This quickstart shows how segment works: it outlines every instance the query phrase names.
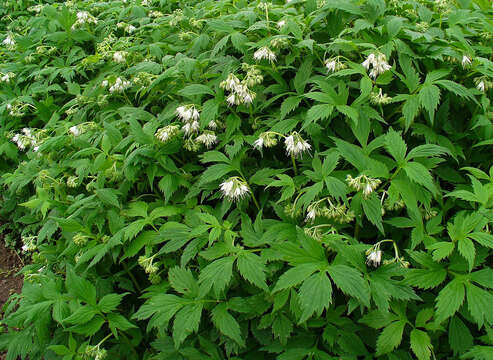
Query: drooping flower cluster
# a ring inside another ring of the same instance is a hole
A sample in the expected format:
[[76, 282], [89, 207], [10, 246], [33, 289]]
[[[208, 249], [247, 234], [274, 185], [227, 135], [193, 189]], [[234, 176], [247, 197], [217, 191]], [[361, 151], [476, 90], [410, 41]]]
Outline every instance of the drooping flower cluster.
[[119, 22], [118, 24], [117, 22], [117, 28], [122, 29], [123, 29], [123, 31], [129, 34], [130, 34], [134, 33], [137, 29], [134, 25], [123, 22]]
[[31, 252], [36, 250], [37, 249], [37, 245], [36, 240], [37, 242], [37, 236], [22, 236], [21, 239], [23, 244], [22, 249], [25, 252]]
[[124, 51], [116, 51], [113, 55], [113, 61], [116, 63], [122, 63], [126, 62], [126, 57], [127, 59], [128, 52]]
[[375, 78], [392, 68], [387, 62], [386, 56], [382, 53], [377, 54], [371, 53], [367, 58], [362, 64], [365, 69], [370, 70], [369, 76], [375, 79]]
[[15, 49], [16, 43], [16, 42], [12, 34], [8, 34], [7, 37], [1, 42], [10, 50], [11, 50]]
[[31, 146], [34, 152], [38, 151], [39, 148], [41, 135], [42, 131], [36, 130], [38, 129], [23, 128], [21, 133], [15, 134], [11, 139], [17, 146], [21, 151], [25, 150], [27, 147]]
[[288, 155], [296, 157], [301, 155], [305, 152], [311, 150], [311, 145], [307, 141], [302, 138], [300, 134], [296, 132], [292, 132], [289, 136], [287, 136], [284, 140], [286, 151]]
[[331, 72], [336, 72], [345, 68], [346, 68], [346, 65], [340, 61], [340, 57], [335, 57], [327, 60], [326, 59], [325, 65], [328, 71]]
[[85, 351], [84, 355], [84, 359], [99, 360], [104, 360], [107, 356], [107, 351], [104, 349], [100, 348], [99, 344], [95, 346], [87, 345]]
[[245, 181], [238, 177], [232, 177], [220, 184], [220, 189], [224, 197], [226, 197], [232, 201], [240, 200], [246, 196], [247, 196], [250, 190]]
[[[109, 92], [112, 93], [122, 93], [131, 86], [131, 82], [123, 78], [119, 77], [116, 78], [116, 79], [109, 88]], [[105, 88], [109, 86], [110, 82], [107, 80], [103, 80], [101, 84], [101, 86]]]
[[354, 212], [348, 208], [346, 204], [335, 201], [329, 197], [327, 197], [310, 204], [307, 209], [307, 214], [304, 221], [311, 223], [318, 217], [325, 217], [339, 223], [348, 223], [352, 221], [355, 217]]
[[232, 73], [229, 74], [226, 80], [225, 80], [220, 83], [220, 87], [230, 92], [226, 99], [228, 105], [251, 104], [256, 97], [256, 93], [250, 90], [249, 87], [253, 86], [262, 82], [263, 78], [259, 70], [251, 66], [247, 65], [242, 67], [246, 69], [247, 73], [244, 79], [240, 81], [237, 76]]
[[69, 176], [67, 179], [66, 183], [69, 188], [74, 188], [78, 187], [79, 179], [77, 176]]
[[176, 109], [176, 113], [178, 117], [184, 124], [182, 127], [182, 129], [185, 133], [187, 135], [198, 132], [200, 128], [200, 125], [198, 121], [200, 117], [200, 113], [194, 104], [190, 104], [188, 105], [184, 105], [180, 106]]
[[87, 243], [89, 238], [89, 236], [81, 234], [82, 233], [78, 233], [73, 236], [72, 240], [76, 246], [80, 247], [84, 247]]
[[97, 124], [94, 122], [85, 122], [87, 123], [83, 123], [76, 125], [72, 126], [69, 128], [69, 132], [75, 137], [77, 137], [90, 130], [93, 129], [97, 128]]
[[355, 178], [354, 179], [351, 175], [347, 175], [346, 181], [351, 188], [357, 191], [363, 190], [363, 195], [366, 199], [382, 182], [378, 179], [372, 178], [365, 175], [360, 175]]
[[261, 133], [258, 139], [254, 141], [253, 145], [255, 149], [260, 150], [262, 150], [264, 146], [265, 147], [268, 148], [277, 145], [278, 141], [275, 133], [271, 132], [263, 132], [265, 133]]
[[377, 243], [377, 244], [373, 246], [366, 251], [367, 261], [366, 259], [366, 264], [367, 264], [374, 267], [378, 267], [380, 264], [382, 260], [382, 252], [380, 249], [380, 243]]
[[264, 59], [269, 61], [271, 63], [275, 62], [277, 58], [274, 52], [267, 47], [265, 46], [259, 49], [255, 52], [253, 56], [254, 60], [259, 61]]
[[485, 92], [492, 88], [493, 88], [493, 81], [490, 81], [487, 77], [483, 76], [481, 77], [475, 78], [474, 80], [476, 87], [479, 91]]
[[73, 25], [72, 24], [72, 29], [75, 29], [82, 26], [86, 24], [97, 24], [97, 19], [88, 12], [86, 11], [80, 11], [76, 13], [77, 19]]
[[463, 68], [465, 68], [469, 67], [472, 63], [472, 61], [470, 57], [466, 55], [463, 55], [461, 62]]
[[9, 83], [14, 77], [15, 79], [16, 74], [12, 72], [7, 72], [9, 73], [0, 73], [0, 82]]
[[389, 95], [383, 93], [382, 89], [380, 88], [378, 92], [372, 92], [370, 95], [370, 102], [373, 104], [381, 105], [385, 105], [390, 103], [392, 102], [392, 98], [388, 96]]
[[176, 125], [169, 125], [164, 127], [157, 130], [155, 134], [156, 138], [163, 143], [164, 143], [168, 142], [171, 138], [175, 137], [179, 132], [179, 127]]
[[217, 137], [214, 132], [206, 130], [194, 140], [202, 144], [207, 148], [209, 148], [217, 142]]
[[31, 6], [26, 9], [31, 12], [37, 13], [39, 14], [44, 7], [46, 5], [40, 4], [32, 6]]
[[140, 256], [138, 259], [138, 263], [144, 270], [147, 274], [149, 274], [156, 273], [159, 269], [153, 262], [154, 256], [149, 257], [145, 256]]

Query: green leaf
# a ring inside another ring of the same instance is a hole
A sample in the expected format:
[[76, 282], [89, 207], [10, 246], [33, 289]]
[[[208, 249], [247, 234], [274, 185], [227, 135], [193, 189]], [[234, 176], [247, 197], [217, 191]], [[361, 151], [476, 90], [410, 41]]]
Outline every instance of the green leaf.
[[440, 99], [440, 90], [436, 85], [423, 85], [419, 93], [420, 104], [424, 107], [424, 109], [428, 111], [429, 116], [432, 122], [434, 118], [434, 114], [438, 106]]
[[278, 281], [273, 291], [275, 292], [295, 286], [302, 282], [316, 271], [319, 270], [318, 264], [310, 263], [305, 263], [292, 268], [287, 271], [280, 276]]
[[406, 143], [405, 143], [400, 134], [392, 129], [390, 129], [385, 138], [385, 146], [388, 152], [391, 154], [398, 164], [402, 164], [404, 161], [406, 155], [407, 149]]
[[66, 281], [66, 286], [69, 291], [80, 299], [91, 305], [96, 306], [96, 290], [93, 284], [85, 279], [75, 274], [74, 270], [71, 268], [67, 268]]
[[120, 202], [119, 204], [118, 198], [116, 194], [116, 190], [107, 188], [103, 189], [97, 189], [96, 192], [97, 197], [104, 203], [108, 205], [114, 206], [118, 208], [120, 207]]
[[267, 290], [266, 278], [265, 274], [267, 270], [264, 262], [261, 257], [250, 252], [242, 252], [238, 257], [237, 262], [237, 266], [240, 273], [246, 280], [262, 289]]
[[179, 95], [187, 97], [192, 97], [194, 96], [207, 94], [210, 95], [214, 95], [213, 91], [209, 86], [201, 84], [192, 84], [187, 86], [178, 92]]
[[231, 279], [233, 264], [236, 258], [232, 257], [226, 257], [216, 260], [203, 268], [199, 276], [200, 292], [201, 295], [206, 295], [212, 287], [217, 296], [225, 289]]
[[397, 321], [388, 325], [384, 329], [380, 334], [377, 340], [377, 348], [376, 355], [378, 356], [389, 353], [398, 347], [402, 340], [403, 331], [406, 323], [405, 321]]
[[187, 336], [198, 331], [201, 316], [203, 307], [203, 303], [197, 303], [195, 304], [185, 305], [176, 315], [173, 324], [173, 339], [176, 347], [178, 348], [183, 342]]
[[296, 109], [299, 105], [302, 99], [302, 97], [298, 96], [293, 96], [286, 98], [281, 105], [280, 112], [281, 116], [280, 117], [281, 120], [285, 118], [288, 114]]
[[434, 182], [429, 170], [423, 165], [421, 163], [414, 161], [405, 164], [403, 168], [410, 179], [415, 182], [426, 187], [428, 190], [434, 194], [436, 194], [439, 192]]
[[489, 324], [493, 324], [493, 310], [490, 305], [493, 303], [493, 295], [489, 292], [469, 283], [466, 283], [467, 297], [468, 308], [471, 315], [481, 329], [485, 321]]
[[434, 251], [433, 252], [433, 260], [438, 262], [443, 259], [447, 257], [451, 254], [455, 247], [455, 244], [452, 242], [439, 242], [434, 244], [432, 244], [429, 248]]
[[320, 316], [323, 310], [328, 308], [332, 301], [332, 288], [330, 280], [325, 272], [320, 272], [313, 274], [307, 279], [303, 283], [299, 290], [299, 296], [300, 304], [303, 310], [299, 323], [302, 323], [309, 319], [314, 313], [318, 316]]
[[368, 306], [370, 305], [370, 289], [367, 282], [362, 276], [360, 272], [351, 267], [344, 265], [331, 265], [328, 269], [331, 279], [334, 281], [335, 285], [345, 293], [359, 300], [363, 305]]
[[472, 347], [473, 343], [473, 337], [467, 326], [466, 326], [458, 316], [453, 316], [450, 320], [448, 331], [448, 338], [450, 346], [453, 351], [455, 355], [463, 353]]
[[419, 113], [420, 109], [420, 100], [418, 96], [419, 95], [410, 95], [405, 102], [402, 109], [402, 113], [404, 117], [405, 122], [405, 126], [406, 132], [412, 124], [413, 124], [414, 120]]
[[469, 271], [471, 271], [474, 265], [475, 253], [475, 248], [473, 242], [468, 238], [464, 238], [458, 241], [458, 245], [457, 247], [460, 254], [467, 260], [469, 267]]
[[98, 307], [102, 312], [107, 313], [112, 311], [116, 309], [120, 303], [122, 299], [127, 293], [123, 293], [125, 294], [109, 294], [104, 296], [98, 303]]
[[310, 77], [312, 70], [312, 61], [311, 56], [304, 61], [296, 72], [296, 74], [294, 80], [294, 85], [295, 89], [298, 94], [303, 94], [305, 86], [305, 85]]
[[439, 323], [452, 316], [457, 312], [462, 305], [465, 297], [465, 293], [464, 286], [462, 280], [456, 278], [447, 284], [440, 292], [436, 299], [436, 318]]
[[175, 266], [168, 271], [168, 276], [169, 282], [173, 289], [179, 293], [193, 296], [197, 296], [199, 288], [197, 282], [190, 269], [181, 267]]
[[366, 216], [370, 222], [376, 226], [383, 235], [384, 231], [382, 220], [382, 208], [381, 203], [375, 193], [372, 193], [370, 197], [362, 200], [362, 206]]
[[236, 342], [241, 346], [245, 346], [245, 342], [241, 335], [241, 330], [239, 325], [235, 318], [227, 311], [227, 306], [225, 302], [214, 307], [211, 312], [212, 320], [217, 329], [224, 335], [232, 339]]
[[429, 335], [425, 332], [419, 329], [413, 329], [410, 334], [411, 348], [418, 359], [419, 360], [430, 360], [431, 356], [432, 347], [431, 342]]

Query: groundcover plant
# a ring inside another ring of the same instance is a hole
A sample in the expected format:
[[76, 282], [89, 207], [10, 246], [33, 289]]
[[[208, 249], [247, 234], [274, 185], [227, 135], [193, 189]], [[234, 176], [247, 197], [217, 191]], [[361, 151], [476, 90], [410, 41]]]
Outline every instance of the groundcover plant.
[[283, 359], [493, 359], [493, 237], [490, 233], [493, 220], [493, 109], [490, 103], [493, 84], [493, 7], [489, 0], [300, 0], [267, 2], [239, 0], [176, 1], [172, 0], [62, 1], [3, 0], [0, 6], [0, 214], [5, 241], [25, 258], [23, 294], [12, 296], [4, 308], [0, 346], [9, 359]]

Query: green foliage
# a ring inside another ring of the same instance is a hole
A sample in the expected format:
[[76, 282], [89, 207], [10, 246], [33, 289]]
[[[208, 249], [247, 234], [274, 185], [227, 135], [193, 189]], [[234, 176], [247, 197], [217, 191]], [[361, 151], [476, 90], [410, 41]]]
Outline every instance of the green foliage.
[[0, 231], [26, 260], [22, 295], [13, 295], [3, 309], [0, 351], [7, 350], [7, 360], [158, 359], [478, 359], [493, 359], [493, 234], [492, 88], [493, 84], [493, 8], [488, 0], [274, 0], [270, 2], [239, 0], [154, 0], [100, 1], [4, 0], [0, 5]]

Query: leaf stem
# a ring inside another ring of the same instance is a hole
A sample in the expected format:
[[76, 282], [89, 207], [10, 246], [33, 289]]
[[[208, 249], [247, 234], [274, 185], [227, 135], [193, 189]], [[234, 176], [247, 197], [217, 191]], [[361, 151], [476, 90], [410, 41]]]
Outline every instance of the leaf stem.
[[297, 176], [298, 175], [296, 163], [294, 155], [291, 155], [292, 163], [295, 176]]

